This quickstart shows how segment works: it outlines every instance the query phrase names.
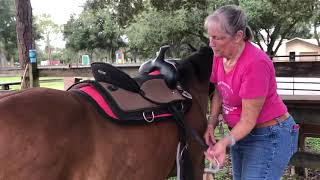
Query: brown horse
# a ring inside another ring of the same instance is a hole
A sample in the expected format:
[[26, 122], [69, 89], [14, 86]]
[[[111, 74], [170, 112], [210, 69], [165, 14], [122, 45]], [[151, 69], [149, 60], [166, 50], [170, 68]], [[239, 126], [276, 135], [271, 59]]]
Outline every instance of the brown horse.
[[[70, 92], [41, 88], [34, 88], [5, 95], [0, 98], [0, 179], [11, 180], [61, 180], [65, 179], [76, 180], [86, 179], [91, 180], [161, 180], [166, 179], [175, 166], [176, 149], [179, 137], [176, 124], [169, 121], [151, 123], [147, 125], [134, 125], [126, 126], [113, 123], [102, 117], [93, 106], [83, 98]], [[207, 110], [209, 77], [211, 73], [212, 61], [212, 52], [210, 48], [202, 48], [201, 50], [178, 62], [178, 69], [181, 78], [181, 82], [193, 96], [192, 105], [185, 118], [189, 125], [200, 135], [204, 133], [206, 126], [206, 114]], [[189, 146], [194, 171], [195, 179], [202, 179], [204, 157], [202, 149], [196, 141], [191, 139]]]

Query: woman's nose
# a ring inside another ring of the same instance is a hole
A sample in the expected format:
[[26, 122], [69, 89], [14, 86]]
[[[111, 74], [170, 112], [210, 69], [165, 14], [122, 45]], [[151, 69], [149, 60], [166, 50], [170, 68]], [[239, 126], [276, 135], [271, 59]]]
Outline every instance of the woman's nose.
[[215, 40], [212, 38], [210, 38], [209, 41], [209, 46], [211, 47], [215, 47], [216, 45]]

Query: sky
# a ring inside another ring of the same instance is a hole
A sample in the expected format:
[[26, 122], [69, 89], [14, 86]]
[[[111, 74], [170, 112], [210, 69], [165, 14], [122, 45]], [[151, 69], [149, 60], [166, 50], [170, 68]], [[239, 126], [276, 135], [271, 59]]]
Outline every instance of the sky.
[[[71, 14], [77, 14], [81, 13], [82, 9], [82, 5], [87, 1], [85, 0], [30, 0], [33, 12], [33, 15], [49, 14], [50, 15], [53, 22], [60, 25], [67, 23], [69, 19]], [[58, 35], [51, 37], [52, 41], [52, 45], [56, 47], [64, 47], [65, 43], [63, 40], [63, 38], [62, 34], [58, 34]], [[39, 42], [42, 47], [44, 42]]]

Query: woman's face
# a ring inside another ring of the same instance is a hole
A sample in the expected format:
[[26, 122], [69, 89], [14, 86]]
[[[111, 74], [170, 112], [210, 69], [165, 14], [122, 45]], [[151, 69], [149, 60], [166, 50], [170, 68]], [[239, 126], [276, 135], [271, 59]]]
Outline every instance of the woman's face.
[[213, 49], [215, 56], [217, 56], [227, 58], [233, 57], [232, 56], [233, 54], [237, 48], [237, 44], [235, 38], [232, 36], [226, 33], [224, 29], [222, 28], [221, 24], [216, 23], [214, 22], [210, 22], [212, 23], [208, 24], [208, 28], [207, 32], [209, 36], [209, 41], [210, 39], [209, 46]]

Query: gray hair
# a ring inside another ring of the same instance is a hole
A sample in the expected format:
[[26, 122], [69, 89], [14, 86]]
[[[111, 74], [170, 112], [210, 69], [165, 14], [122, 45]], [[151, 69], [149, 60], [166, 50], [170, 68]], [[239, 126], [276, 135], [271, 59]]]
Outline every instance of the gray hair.
[[252, 32], [250, 28], [247, 24], [247, 18], [245, 14], [238, 6], [232, 5], [227, 5], [221, 7], [209, 15], [205, 20], [205, 28], [207, 29], [209, 24], [212, 22], [216, 22], [221, 24], [224, 29], [226, 33], [232, 36], [234, 35], [240, 30], [244, 32], [244, 41], [248, 41], [253, 39], [253, 37]]

